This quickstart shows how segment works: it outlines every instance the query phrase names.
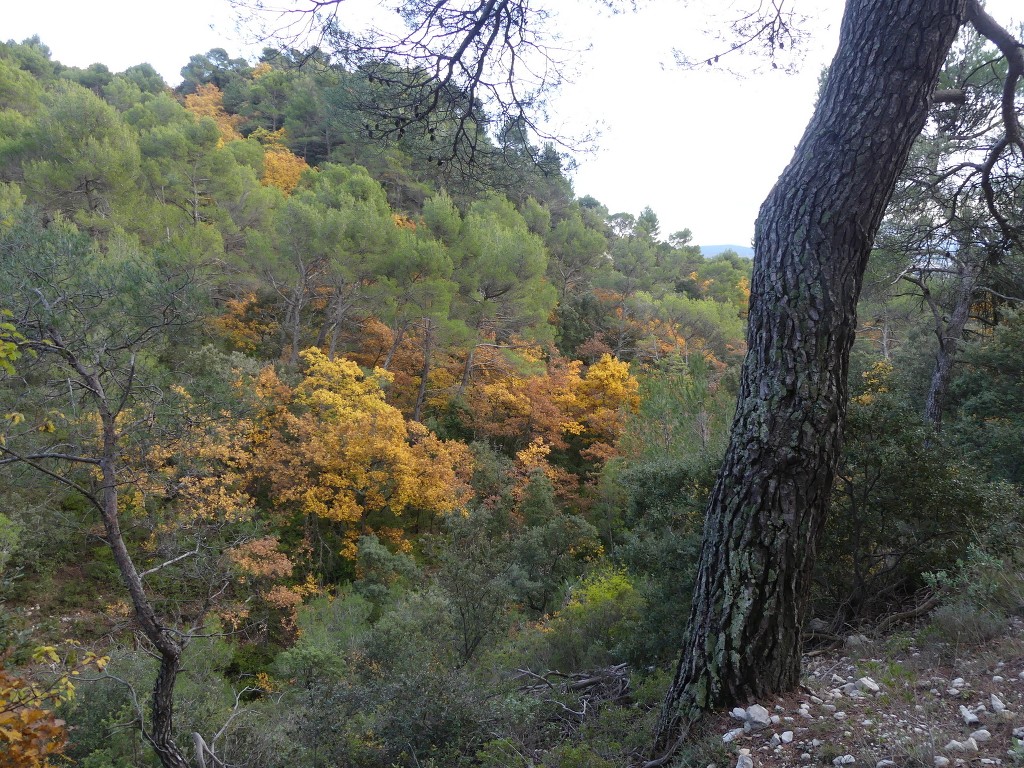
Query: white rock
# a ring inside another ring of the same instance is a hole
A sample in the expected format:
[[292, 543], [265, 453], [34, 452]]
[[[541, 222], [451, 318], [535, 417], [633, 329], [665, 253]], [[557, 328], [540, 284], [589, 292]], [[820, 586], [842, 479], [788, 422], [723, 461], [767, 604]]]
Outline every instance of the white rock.
[[769, 742], [769, 746], [773, 748], [781, 746], [781, 737], [777, 734], [773, 734]]
[[965, 751], [974, 752], [979, 752], [979, 747], [977, 741], [973, 737], [969, 737], [963, 744]]
[[740, 721], [745, 722], [747, 718], [747, 714], [745, 709], [740, 707], [736, 707], [731, 710], [730, 715], [732, 718]]
[[841, 685], [846, 683], [847, 681], [842, 677], [837, 674], [833, 674], [831, 678], [832, 683], [836, 685]]
[[794, 731], [786, 731], [781, 734], [781, 739], [782, 743], [787, 744], [791, 743], [794, 739]]
[[777, 715], [772, 715], [770, 719], [771, 724], [775, 725], [779, 725], [781, 722], [781, 718]]
[[997, 683], [1001, 683], [1005, 681], [1004, 677], [1000, 675], [994, 675], [992, 678], [992, 682]]
[[965, 751], [965, 745], [961, 742], [957, 740], [951, 740], [945, 745], [944, 749], [947, 751], [957, 751], [961, 752]]
[[732, 729], [723, 735], [722, 739], [724, 743], [729, 743], [736, 739], [736, 738], [744, 733], [744, 729], [742, 727], [740, 728]]
[[960, 713], [966, 725], [970, 726], [977, 725], [980, 721], [977, 715], [966, 707], [962, 705], [959, 708]]
[[980, 729], [971, 733], [970, 737], [979, 743], [988, 741], [992, 739], [992, 734], [988, 730], [984, 729]]
[[1014, 737], [1020, 739], [1024, 739], [1024, 727], [1017, 727], [1019, 728], [1014, 728], [1012, 733]]
[[736, 768], [754, 768], [754, 764], [752, 758], [748, 755], [739, 755], [736, 765]]
[[992, 707], [993, 712], [998, 714], [1002, 712], [1006, 709], [1006, 705], [997, 695], [993, 693], [990, 697], [990, 703]]
[[935, 768], [947, 768], [950, 764], [950, 760], [944, 756], [938, 755], [934, 757], [934, 764]]
[[752, 731], [760, 730], [767, 727], [771, 724], [771, 717], [767, 709], [760, 705], [756, 704], [749, 706], [746, 710], [746, 717], [745, 730]]
[[870, 677], [861, 677], [857, 682], [857, 686], [862, 690], [869, 693], [876, 694], [880, 692], [880, 686]]
[[897, 763], [891, 760], [884, 759], [877, 762], [875, 768], [897, 768]]
[[856, 758], [849, 754], [834, 758], [832, 762], [834, 766], [838, 766], [851, 765], [856, 763]]
[[957, 688], [961, 688], [965, 686], [966, 682], [964, 678], [958, 677], [951, 682], [951, 686]]
[[842, 711], [838, 711], [833, 714], [833, 718], [838, 721], [845, 720], [847, 716], [846, 712]]
[[846, 637], [845, 644], [847, 648], [859, 648], [869, 643], [870, 641], [868, 637], [862, 634], [857, 634]]

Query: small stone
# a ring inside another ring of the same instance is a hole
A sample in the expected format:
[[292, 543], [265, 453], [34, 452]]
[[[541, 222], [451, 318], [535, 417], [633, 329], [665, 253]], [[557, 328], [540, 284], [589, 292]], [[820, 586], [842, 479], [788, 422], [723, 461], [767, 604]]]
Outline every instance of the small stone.
[[875, 768], [897, 768], [897, 763], [888, 759], [884, 759], [877, 762]]
[[746, 755], [740, 754], [736, 764], [736, 768], [754, 768], [754, 764], [752, 759], [750, 755]]
[[838, 721], [845, 720], [847, 716], [846, 712], [842, 711], [838, 711], [833, 714], [833, 718]]
[[992, 734], [988, 730], [984, 729], [980, 729], [971, 733], [970, 738], [974, 739], [977, 743], [986, 742], [992, 739]]
[[822, 699], [817, 696], [812, 695], [810, 698], [811, 703], [815, 704], [816, 705], [820, 705], [824, 703]]
[[880, 686], [870, 677], [862, 677], [857, 682], [857, 686], [864, 691], [872, 694], [876, 694], [880, 692]]
[[849, 754], [847, 754], [842, 756], [834, 758], [832, 762], [833, 765], [839, 767], [837, 766], [851, 765], [856, 762], [856, 758]]
[[736, 738], [744, 733], [744, 728], [736, 728], [729, 731], [723, 735], [722, 739], [724, 743], [729, 743], [736, 739]]
[[992, 678], [992, 682], [997, 683], [1001, 683], [1005, 681], [1004, 677], [1000, 675], [994, 675]]
[[770, 720], [771, 724], [775, 725], [779, 725], [781, 722], [781, 718], [777, 715], [771, 715]]
[[1010, 721], [1014, 720], [1016, 716], [1015, 713], [1007, 709], [1005, 709], [998, 713], [1000, 718], [1006, 721]]
[[951, 740], [945, 745], [944, 749], [947, 751], [965, 751], [965, 747], [963, 743], [957, 740]]
[[874, 725], [874, 721], [870, 719], [866, 719], [862, 721], [861, 725], [867, 727]]
[[746, 724], [749, 730], [759, 730], [768, 727], [771, 723], [771, 718], [769, 712], [761, 705], [756, 704], [749, 706], [746, 710]]
[[951, 682], [951, 686], [955, 688], [961, 688], [965, 686], [966, 682], [963, 677], [958, 677]]
[[781, 746], [781, 737], [777, 734], [773, 734], [769, 742], [769, 746], [773, 748]]
[[846, 683], [845, 679], [837, 674], [833, 674], [831, 678], [832, 683], [836, 685], [841, 685]]
[[740, 721], [745, 722], [747, 718], [747, 714], [745, 708], [737, 707], [731, 710], [730, 715], [732, 718]]
[[787, 744], [791, 743], [794, 739], [794, 731], [786, 731], [781, 734], [781, 739], [782, 743]]
[[858, 688], [856, 683], [847, 683], [839, 689], [846, 695], [851, 696], [858, 692]]
[[869, 638], [862, 634], [857, 634], [846, 637], [845, 644], [847, 648], [859, 648], [865, 646], [870, 642]]
[[962, 705], [959, 708], [960, 713], [966, 725], [971, 726], [979, 724], [980, 721], [977, 715], [966, 707]]
[[1014, 737], [1020, 739], [1024, 739], [1024, 727], [1017, 727], [1019, 728], [1014, 728], [1012, 733]]
[[990, 703], [992, 707], [993, 712], [997, 714], [1003, 712], [1006, 708], [1005, 704], [994, 692], [990, 697]]
[[972, 752], [979, 752], [979, 747], [977, 741], [973, 737], [969, 737], [963, 744], [965, 751]]
[[950, 759], [944, 756], [938, 755], [934, 757], [934, 764], [935, 768], [947, 768], [950, 764]]

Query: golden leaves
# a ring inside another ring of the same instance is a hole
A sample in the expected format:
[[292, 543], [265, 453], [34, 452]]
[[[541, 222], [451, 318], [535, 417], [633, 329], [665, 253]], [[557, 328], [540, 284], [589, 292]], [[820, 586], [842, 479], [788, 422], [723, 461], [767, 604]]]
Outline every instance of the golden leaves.
[[196, 92], [185, 96], [185, 108], [198, 117], [210, 117], [216, 124], [221, 136], [223, 142], [240, 140], [243, 136], [237, 131], [243, 119], [240, 115], [229, 114], [225, 109], [223, 103], [223, 94], [217, 86], [211, 83], [197, 86]]
[[275, 503], [335, 524], [342, 540], [341, 556], [354, 559], [357, 537], [374, 532], [384, 535], [397, 519], [412, 510], [444, 515], [466, 503], [469, 493], [465, 474], [472, 468], [471, 452], [462, 444], [439, 440], [422, 426], [405, 420], [401, 412], [386, 402], [383, 389], [392, 376], [379, 369], [368, 375], [349, 359], [332, 359], [316, 348], [300, 353], [305, 367], [303, 380], [291, 391], [269, 370], [259, 377], [260, 390], [268, 396], [264, 427], [267, 440], [259, 446], [254, 469], [269, 481]]
[[57, 678], [46, 683], [41, 683], [14, 675], [0, 666], [0, 768], [45, 768], [50, 765], [49, 758], [62, 754], [68, 742], [64, 722], [56, 717], [50, 708], [70, 700], [74, 695], [73, 677], [86, 668], [104, 669], [108, 660], [90, 651], [77, 660], [75, 651], [66, 665], [55, 646], [41, 646], [33, 652], [35, 663], [60, 670]]

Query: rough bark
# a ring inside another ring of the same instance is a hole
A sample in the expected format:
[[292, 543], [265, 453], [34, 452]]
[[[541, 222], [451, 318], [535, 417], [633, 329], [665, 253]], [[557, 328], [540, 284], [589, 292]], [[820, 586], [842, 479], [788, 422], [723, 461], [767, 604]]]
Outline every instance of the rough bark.
[[800, 639], [815, 553], [835, 475], [846, 408], [848, 360], [856, 322], [856, 304], [869, 251], [899, 173], [924, 122], [939, 70], [965, 14], [965, 0], [848, 0], [839, 45], [816, 111], [791, 161], [761, 208], [756, 230], [747, 355], [743, 368], [740, 398], [727, 453], [709, 503], [688, 632], [656, 737], [659, 750], [669, 747], [690, 717], [703, 710], [751, 700], [795, 687], [799, 679]]

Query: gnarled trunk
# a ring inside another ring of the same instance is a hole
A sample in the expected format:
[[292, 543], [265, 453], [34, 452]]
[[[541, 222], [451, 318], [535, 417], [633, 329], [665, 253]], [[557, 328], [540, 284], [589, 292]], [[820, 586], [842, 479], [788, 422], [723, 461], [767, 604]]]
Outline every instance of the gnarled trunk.
[[848, 0], [838, 49], [815, 113], [791, 162], [761, 208], [757, 225], [746, 360], [743, 367], [740, 397], [726, 456], [709, 503], [691, 613], [680, 663], [656, 735], [659, 749], [671, 745], [681, 725], [696, 712], [755, 699], [796, 686], [799, 674], [800, 638], [817, 543], [822, 529], [838, 461], [847, 399], [847, 370], [863, 273], [874, 236], [912, 143], [922, 128], [937, 75], [965, 14], [965, 0]]

